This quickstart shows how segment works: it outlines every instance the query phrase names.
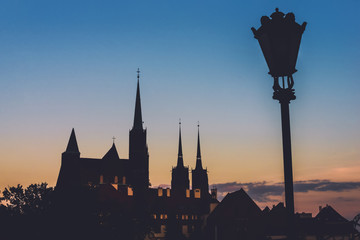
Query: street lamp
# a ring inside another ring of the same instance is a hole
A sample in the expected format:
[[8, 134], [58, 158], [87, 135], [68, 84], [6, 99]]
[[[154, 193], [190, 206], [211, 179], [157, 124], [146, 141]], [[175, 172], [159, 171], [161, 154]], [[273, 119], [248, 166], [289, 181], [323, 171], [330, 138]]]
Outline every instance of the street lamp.
[[306, 21], [301, 25], [295, 22], [295, 17], [293, 13], [283, 14], [277, 7], [275, 12], [271, 14], [270, 18], [266, 16], [261, 17], [261, 26], [259, 29], [251, 28], [255, 37], [259, 42], [262, 51], [270, 71], [268, 72], [274, 79], [273, 92], [273, 99], [278, 100], [281, 106], [282, 135], [283, 147], [284, 172], [285, 182], [285, 198], [287, 213], [292, 223], [294, 212], [294, 202], [293, 185], [292, 162], [290, 129], [289, 106], [290, 100], [295, 100], [295, 90], [293, 89], [294, 81], [292, 75], [297, 71], [295, 68], [302, 35], [306, 26]]

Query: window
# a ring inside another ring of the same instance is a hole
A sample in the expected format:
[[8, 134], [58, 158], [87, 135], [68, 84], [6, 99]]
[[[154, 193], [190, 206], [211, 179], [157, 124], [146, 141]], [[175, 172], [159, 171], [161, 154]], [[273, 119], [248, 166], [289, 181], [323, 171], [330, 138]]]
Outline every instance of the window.
[[158, 195], [159, 197], [163, 196], [163, 189], [159, 187], [158, 190]]
[[103, 175], [100, 175], [100, 184], [101, 184], [105, 183], [102, 181], [104, 180]]
[[201, 190], [199, 189], [195, 189], [194, 192], [194, 197], [196, 198], [200, 198], [201, 196]]
[[128, 187], [128, 196], [133, 196], [133, 189], [130, 187]]

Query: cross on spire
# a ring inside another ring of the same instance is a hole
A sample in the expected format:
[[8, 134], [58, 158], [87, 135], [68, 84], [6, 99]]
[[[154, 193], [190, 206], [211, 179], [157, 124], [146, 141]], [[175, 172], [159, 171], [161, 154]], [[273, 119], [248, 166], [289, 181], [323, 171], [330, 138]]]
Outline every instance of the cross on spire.
[[113, 145], [114, 143], [116, 138], [114, 136], [112, 137], [113, 141]]
[[137, 78], [139, 82], [140, 75], [140, 71], [138, 67], [137, 72]]

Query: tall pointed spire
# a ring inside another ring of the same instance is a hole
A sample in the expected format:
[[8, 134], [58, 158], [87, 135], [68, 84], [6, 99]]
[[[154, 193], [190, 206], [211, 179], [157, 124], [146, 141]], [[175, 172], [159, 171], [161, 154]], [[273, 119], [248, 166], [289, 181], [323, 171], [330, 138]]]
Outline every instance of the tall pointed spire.
[[183, 158], [182, 147], [181, 132], [181, 119], [179, 122], [179, 140], [178, 155], [177, 167], [184, 167]]
[[142, 120], [141, 106], [140, 93], [139, 81], [140, 75], [140, 71], [138, 67], [137, 74], [137, 91], [136, 96], [135, 111], [134, 118], [133, 129], [143, 129]]
[[194, 169], [203, 169], [202, 166], [201, 156], [200, 143], [199, 125], [199, 122], [198, 124], [198, 135], [197, 150], [196, 164], [196, 168]]
[[67, 147], [65, 152], [70, 153], [79, 153], [78, 145], [77, 142], [75, 133], [74, 128], [73, 128], [71, 133]]

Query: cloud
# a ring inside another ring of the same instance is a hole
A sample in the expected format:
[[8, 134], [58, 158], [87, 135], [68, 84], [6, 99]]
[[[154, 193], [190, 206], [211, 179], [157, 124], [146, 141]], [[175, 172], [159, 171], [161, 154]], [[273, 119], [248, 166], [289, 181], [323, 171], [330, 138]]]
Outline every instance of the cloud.
[[341, 192], [355, 189], [360, 188], [360, 182], [335, 182], [328, 180], [309, 180], [307, 181], [298, 181], [294, 183], [294, 191], [297, 192], [301, 192], [316, 191], [320, 192], [329, 191]]
[[337, 197], [333, 199], [334, 201], [345, 202], [351, 203], [355, 202], [358, 203], [359, 201], [359, 199], [358, 198], [346, 197]]
[[[220, 199], [230, 192], [236, 191], [242, 188], [256, 201], [261, 202], [265, 202], [274, 201], [274, 198], [281, 196], [284, 192], [284, 183], [275, 183], [263, 181], [264, 182], [255, 182], [243, 183], [233, 182], [214, 184], [211, 186], [217, 188]], [[360, 188], [360, 182], [336, 182], [328, 180], [318, 180], [314, 180], [298, 181], [294, 182], [294, 192], [306, 193], [310, 191], [319, 192], [323, 192], [330, 191], [339, 192], [348, 191]]]

